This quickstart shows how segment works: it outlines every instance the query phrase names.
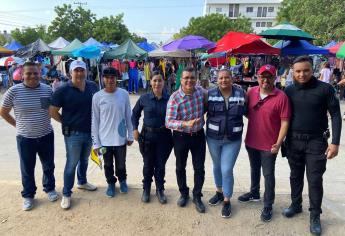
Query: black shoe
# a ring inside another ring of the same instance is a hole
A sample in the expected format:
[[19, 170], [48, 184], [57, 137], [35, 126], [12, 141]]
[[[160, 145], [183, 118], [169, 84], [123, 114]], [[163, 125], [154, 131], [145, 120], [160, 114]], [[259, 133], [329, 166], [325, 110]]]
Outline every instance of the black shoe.
[[156, 195], [158, 199], [161, 204], [165, 204], [167, 203], [167, 199], [164, 193], [164, 190], [156, 190]]
[[205, 206], [201, 200], [201, 198], [199, 197], [194, 197], [193, 200], [194, 205], [195, 203], [196, 210], [200, 213], [205, 213]]
[[177, 202], [177, 205], [181, 207], [185, 207], [187, 205], [189, 198], [188, 194], [187, 196], [185, 196], [181, 195]]
[[261, 220], [264, 222], [270, 222], [272, 218], [272, 207], [264, 207], [261, 214]]
[[288, 218], [294, 217], [297, 213], [298, 214], [302, 212], [302, 206], [297, 207], [293, 207], [292, 205], [290, 206], [289, 207], [284, 209], [282, 213], [282, 215]]
[[219, 204], [224, 201], [224, 198], [223, 193], [217, 192], [216, 190], [216, 194], [210, 199], [209, 198], [208, 204], [214, 206], [218, 205]]
[[241, 202], [247, 202], [254, 201], [252, 202], [260, 201], [260, 195], [255, 195], [250, 192], [246, 193], [238, 197], [238, 200]]
[[225, 218], [229, 218], [231, 215], [231, 205], [230, 201], [228, 202], [224, 202], [223, 207], [221, 213], [221, 217]]
[[321, 235], [322, 229], [321, 227], [320, 216], [319, 214], [311, 214], [310, 217], [310, 233], [314, 235]]
[[141, 200], [142, 202], [146, 203], [150, 202], [150, 189], [144, 189], [143, 192]]

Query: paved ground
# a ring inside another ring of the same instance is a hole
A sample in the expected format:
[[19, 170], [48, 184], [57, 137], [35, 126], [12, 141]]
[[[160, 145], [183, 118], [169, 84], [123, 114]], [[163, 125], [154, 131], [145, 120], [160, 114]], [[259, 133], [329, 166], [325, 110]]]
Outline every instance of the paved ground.
[[[18, 156], [15, 139], [15, 129], [11, 127], [0, 118], [0, 185], [2, 190], [0, 194], [1, 199], [7, 199], [0, 202], [0, 234], [41, 234], [45, 231], [39, 232], [33, 227], [26, 231], [18, 226], [30, 224], [30, 220], [24, 216], [20, 209], [21, 205], [20, 192], [21, 188]], [[282, 227], [267, 227], [257, 221], [251, 229], [246, 229], [246, 221], [251, 222], [250, 218], [259, 216], [260, 205], [255, 205], [255, 211], [250, 211], [251, 207], [245, 207], [246, 215], [240, 210], [236, 210], [234, 218], [243, 217], [231, 223], [234, 231], [248, 235], [258, 234], [263, 235], [277, 235], [276, 232], [282, 235], [305, 235], [308, 231], [307, 213], [297, 219], [304, 221], [294, 229], [292, 225], [283, 223], [284, 221], [280, 216], [281, 209], [289, 203], [289, 167], [286, 159], [278, 156], [276, 166], [276, 189], [277, 197], [275, 210], [277, 221], [272, 223]], [[328, 235], [340, 235], [344, 231], [345, 213], [345, 175], [344, 171], [345, 161], [344, 157], [345, 139], [343, 135], [339, 156], [335, 159], [328, 162], [324, 181], [325, 195], [323, 203], [325, 214], [323, 214], [324, 226]], [[174, 156], [172, 153], [166, 167], [167, 192], [170, 198], [169, 210], [157, 217], [158, 222], [167, 219], [178, 222], [181, 228], [179, 232], [179, 226], [172, 226], [170, 233], [185, 234], [222, 235], [226, 232], [231, 232], [232, 227], [226, 228], [222, 225], [216, 224], [218, 231], [211, 234], [204, 225], [214, 224], [214, 220], [221, 221], [219, 217], [219, 211], [208, 209], [210, 215], [202, 216], [195, 215], [194, 208], [186, 213], [179, 212], [174, 205], [178, 195], [176, 191], [177, 187], [175, 173]], [[151, 223], [143, 223], [147, 208], [143, 207], [139, 200], [142, 176], [142, 160], [136, 142], [134, 145], [128, 148], [127, 166], [128, 174], [128, 183], [131, 189], [128, 195], [134, 194], [129, 198], [136, 202], [129, 203], [121, 198], [120, 202], [126, 204], [131, 209], [121, 208], [124, 215], [128, 213], [134, 218], [124, 217], [136, 228], [122, 234], [130, 235], [136, 233], [145, 234], [151, 231], [156, 235], [168, 232], [161, 227], [166, 227], [165, 222], [162, 226]], [[106, 184], [104, 175], [100, 169], [90, 162], [88, 173], [89, 181], [99, 186], [101, 190], [94, 194], [90, 195], [77, 191], [76, 198], [78, 203], [71, 214], [82, 219], [76, 222], [93, 221], [90, 217], [102, 218], [102, 209], [106, 206], [112, 208], [103, 197], [104, 188]], [[243, 145], [234, 170], [235, 178], [234, 192], [237, 196], [248, 189], [250, 181], [248, 157]], [[61, 192], [63, 171], [65, 160], [65, 150], [60, 125], [53, 121], [55, 131], [56, 163], [56, 172], [57, 190]], [[41, 214], [48, 203], [40, 199], [38, 209], [32, 213], [33, 218], [37, 218], [34, 222], [38, 224], [46, 223], [49, 227], [57, 227], [54, 223], [54, 219], [60, 219], [62, 226], [66, 226], [64, 222], [69, 220], [59, 208], [58, 204], [46, 207], [52, 211], [52, 216], [40, 223], [39, 219]], [[214, 190], [211, 159], [207, 150], [206, 165], [206, 174], [204, 188], [206, 201]], [[36, 172], [38, 189], [38, 198], [45, 197], [41, 192], [41, 165], [37, 164]], [[89, 213], [85, 215], [78, 209], [80, 205], [88, 204], [95, 212], [96, 216]], [[189, 159], [187, 172], [189, 185], [193, 186], [192, 166]], [[77, 227], [70, 227], [67, 232], [80, 234]], [[157, 201], [154, 205], [153, 214], [160, 212]], [[131, 95], [132, 107], [139, 96]], [[108, 228], [117, 223], [109, 220]], [[98, 232], [86, 227], [92, 235]], [[61, 231], [55, 230], [53, 235], [61, 235]], [[307, 197], [303, 208], [307, 211]], [[342, 110], [345, 111], [345, 104], [341, 104]], [[239, 204], [234, 200], [236, 207], [240, 208]], [[136, 214], [135, 207], [141, 208]], [[191, 229], [187, 228], [189, 224], [194, 225]], [[88, 203], [79, 199], [89, 199]], [[203, 225], [201, 228], [197, 227], [193, 224]], [[99, 231], [105, 235], [107, 231]], [[149, 216], [149, 220], [156, 220]], [[196, 217], [196, 219], [189, 219], [189, 217]], [[243, 227], [242, 231], [236, 229]], [[183, 225], [184, 219], [187, 224]], [[172, 215], [168, 216], [171, 210]], [[102, 208], [94, 207], [98, 205]]]

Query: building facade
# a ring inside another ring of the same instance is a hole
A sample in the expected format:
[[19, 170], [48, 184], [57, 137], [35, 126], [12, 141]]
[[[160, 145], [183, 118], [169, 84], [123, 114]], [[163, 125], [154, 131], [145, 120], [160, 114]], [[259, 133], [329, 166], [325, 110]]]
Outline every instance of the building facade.
[[215, 13], [223, 14], [231, 19], [237, 19], [240, 15], [250, 19], [253, 29], [255, 33], [259, 33], [264, 30], [275, 25], [276, 19], [282, 0], [205, 0], [204, 9], [204, 15]]

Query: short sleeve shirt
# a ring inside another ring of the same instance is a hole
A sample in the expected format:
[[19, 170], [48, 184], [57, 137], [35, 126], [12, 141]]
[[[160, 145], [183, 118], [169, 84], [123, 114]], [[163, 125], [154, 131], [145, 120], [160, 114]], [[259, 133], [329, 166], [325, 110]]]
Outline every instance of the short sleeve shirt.
[[282, 120], [290, 120], [291, 116], [291, 109], [288, 98], [285, 93], [280, 90], [275, 88], [273, 92], [263, 99], [260, 98], [259, 86], [257, 86], [248, 91], [248, 125], [247, 132], [245, 140], [245, 144], [249, 147], [259, 150], [264, 151], [270, 151], [272, 146], [272, 145], [276, 143], [278, 138]]

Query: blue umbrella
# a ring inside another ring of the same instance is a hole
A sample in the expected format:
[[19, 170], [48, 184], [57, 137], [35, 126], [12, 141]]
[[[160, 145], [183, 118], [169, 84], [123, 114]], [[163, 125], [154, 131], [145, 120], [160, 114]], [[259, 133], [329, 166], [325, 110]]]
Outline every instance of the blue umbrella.
[[101, 52], [101, 50], [96, 46], [92, 45], [90, 46], [85, 46], [81, 48], [77, 49], [73, 51], [72, 52], [73, 56], [76, 57], [81, 57], [89, 59], [96, 58], [100, 56]]
[[148, 52], [152, 51], [156, 49], [153, 45], [150, 44], [146, 41], [142, 41], [144, 42], [137, 43], [138, 46]]
[[12, 42], [6, 45], [5, 44], [5, 48], [10, 49], [8, 50], [16, 51], [21, 48], [23, 48], [23, 46], [18, 42], [14, 40]]

